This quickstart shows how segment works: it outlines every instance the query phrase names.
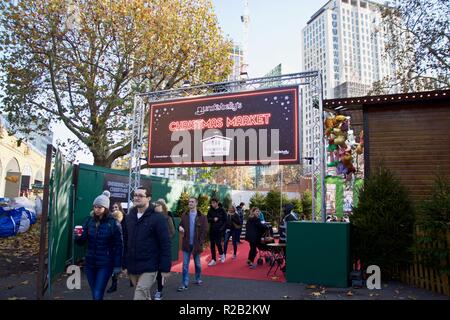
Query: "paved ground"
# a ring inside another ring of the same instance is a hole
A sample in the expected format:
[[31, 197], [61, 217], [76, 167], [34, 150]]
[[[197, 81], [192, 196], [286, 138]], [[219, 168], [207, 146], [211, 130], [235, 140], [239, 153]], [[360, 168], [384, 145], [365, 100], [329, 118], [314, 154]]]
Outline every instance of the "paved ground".
[[[294, 283], [286, 283], [223, 278], [221, 277], [204, 276], [204, 285], [200, 287], [191, 285], [187, 291], [179, 293], [175, 290], [181, 282], [181, 273], [172, 273], [166, 284], [164, 291], [164, 300], [205, 300], [209, 301], [220, 300], [354, 300], [450, 300], [450, 297], [436, 294], [426, 290], [410, 287], [400, 283], [391, 282], [383, 284], [381, 290], [376, 290], [345, 288], [326, 288]], [[0, 243], [0, 300], [36, 300], [36, 278], [38, 245], [40, 221], [27, 232], [11, 238], [2, 239]], [[62, 300], [91, 300], [91, 295], [87, 282], [83, 274], [81, 290], [68, 290], [66, 286], [66, 275], [61, 276], [53, 285], [52, 294], [47, 299]], [[128, 279], [122, 277], [119, 281], [119, 290], [112, 294], [105, 294], [105, 300], [129, 300], [133, 298], [133, 288], [130, 288]]]
[[[191, 285], [187, 291], [179, 293], [175, 290], [181, 282], [181, 274], [172, 273], [164, 289], [164, 300], [283, 300], [450, 300], [450, 297], [436, 294], [426, 290], [410, 287], [403, 284], [394, 282], [384, 283], [381, 290], [356, 289], [352, 288], [329, 288], [310, 286], [304, 284], [246, 280], [204, 276], [204, 286]], [[36, 273], [32, 272], [18, 275], [12, 275], [6, 278], [0, 278], [0, 300], [26, 300], [35, 299]], [[51, 299], [60, 300], [91, 300], [87, 279], [83, 276], [80, 290], [68, 290], [66, 286], [67, 277], [63, 275], [53, 285]], [[133, 289], [129, 285], [128, 279], [122, 277], [119, 281], [119, 290], [112, 294], [105, 294], [105, 300], [129, 300], [133, 298]]]

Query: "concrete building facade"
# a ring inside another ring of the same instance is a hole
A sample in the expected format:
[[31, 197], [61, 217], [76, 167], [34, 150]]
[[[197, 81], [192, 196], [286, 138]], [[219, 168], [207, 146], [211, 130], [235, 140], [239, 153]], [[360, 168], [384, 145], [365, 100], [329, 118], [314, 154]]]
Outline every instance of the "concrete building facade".
[[[381, 79], [385, 76], [392, 73], [392, 64], [381, 56], [384, 51], [384, 38], [383, 31], [380, 27], [381, 19], [379, 4], [364, 0], [330, 0], [313, 15], [301, 32], [301, 70], [306, 71], [318, 70], [322, 72], [323, 80], [323, 95], [324, 99], [340, 98], [365, 95], [372, 87], [373, 82]], [[302, 100], [303, 150], [303, 156], [307, 157], [318, 156], [318, 154], [313, 155], [313, 139], [317, 139], [318, 133], [314, 134], [313, 130], [314, 120], [317, 116], [317, 110], [313, 107], [315, 97], [309, 89], [305, 88], [302, 94]]]
[[5, 123], [0, 117], [0, 197], [4, 197], [13, 198], [21, 195], [28, 196], [31, 190], [33, 184], [43, 184], [45, 171], [45, 156], [29, 143], [23, 142], [19, 143], [17, 137], [13, 136], [9, 136], [5, 127]]

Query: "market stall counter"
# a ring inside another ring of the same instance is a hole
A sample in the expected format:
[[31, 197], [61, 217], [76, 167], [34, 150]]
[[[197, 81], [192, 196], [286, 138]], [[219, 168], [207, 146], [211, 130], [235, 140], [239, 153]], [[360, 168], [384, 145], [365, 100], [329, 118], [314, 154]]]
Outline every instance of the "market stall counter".
[[345, 222], [340, 222], [324, 223], [305, 221], [297, 221], [287, 223], [287, 230], [288, 238], [286, 250], [286, 274], [287, 282], [298, 282], [308, 284], [314, 284], [335, 287], [348, 287], [349, 283], [350, 264], [350, 224]]

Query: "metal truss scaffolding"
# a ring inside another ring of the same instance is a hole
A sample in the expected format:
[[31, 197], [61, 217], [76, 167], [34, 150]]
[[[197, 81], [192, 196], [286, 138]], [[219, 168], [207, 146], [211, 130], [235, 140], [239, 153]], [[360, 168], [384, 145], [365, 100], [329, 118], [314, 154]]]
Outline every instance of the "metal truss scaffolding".
[[143, 99], [139, 96], [135, 96], [134, 101], [133, 115], [131, 124], [132, 128], [130, 160], [129, 182], [128, 199], [128, 208], [130, 208], [130, 204], [135, 190], [140, 186], [140, 172], [141, 160], [143, 149], [143, 132], [145, 116], [145, 105]]
[[[312, 190], [313, 200], [312, 213], [313, 221], [317, 221], [315, 215], [318, 210], [316, 203], [320, 203], [321, 221], [325, 222], [326, 213], [325, 202], [325, 166], [324, 133], [323, 129], [324, 123], [323, 102], [323, 93], [322, 77], [320, 71], [311, 71], [309, 72], [295, 73], [278, 76], [263, 77], [229, 82], [213, 83], [202, 85], [190, 86], [187, 82], [180, 88], [137, 94], [134, 100], [131, 145], [129, 180], [129, 196], [130, 202], [133, 193], [140, 184], [140, 167], [143, 156], [143, 148], [146, 138], [143, 131], [146, 114], [146, 106], [153, 103], [186, 98], [196, 96], [208, 96], [272, 88], [277, 88], [297, 85], [312, 95], [315, 108], [312, 127], [314, 134], [313, 142], [314, 156], [309, 169], [312, 179]], [[302, 130], [303, 102], [299, 109], [299, 130]], [[299, 141], [299, 149], [302, 153], [302, 137]], [[317, 193], [317, 188], [321, 190], [320, 194]], [[303, 132], [300, 131], [300, 138]], [[302, 101], [301, 96], [298, 101]]]

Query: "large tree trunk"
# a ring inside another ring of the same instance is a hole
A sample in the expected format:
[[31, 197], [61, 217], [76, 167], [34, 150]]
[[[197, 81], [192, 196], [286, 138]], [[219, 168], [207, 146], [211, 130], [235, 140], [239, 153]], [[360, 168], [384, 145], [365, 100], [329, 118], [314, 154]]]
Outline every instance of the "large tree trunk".
[[130, 153], [131, 149], [131, 144], [129, 143], [124, 146], [120, 148], [115, 150], [108, 155], [100, 153], [98, 150], [94, 150], [90, 149], [94, 157], [94, 165], [100, 166], [108, 168], [111, 168], [112, 164], [116, 159], [126, 155]]
[[103, 167], [107, 168], [111, 168], [112, 164], [114, 160], [115, 159], [109, 158], [95, 158], [94, 156], [94, 165]]

